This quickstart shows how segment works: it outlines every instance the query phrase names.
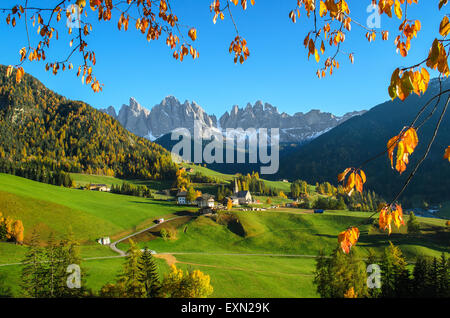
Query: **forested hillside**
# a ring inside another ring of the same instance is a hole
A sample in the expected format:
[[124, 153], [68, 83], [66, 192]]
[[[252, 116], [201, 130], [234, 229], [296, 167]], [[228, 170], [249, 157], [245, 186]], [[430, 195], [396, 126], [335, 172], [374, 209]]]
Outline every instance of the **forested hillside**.
[[158, 180], [174, 178], [177, 167], [171, 160], [170, 153], [157, 144], [136, 136], [124, 129], [117, 121], [82, 102], [69, 100], [53, 92], [32, 76], [26, 75], [20, 84], [16, 84], [13, 77], [6, 78], [6, 67], [0, 65], [0, 171], [20, 175], [38, 180], [47, 178], [51, 171], [80, 172], [95, 174], [112, 175], [120, 177], [146, 178]]
[[[403, 102], [399, 100], [389, 101], [375, 107], [365, 114], [351, 119], [281, 159], [280, 168], [280, 176], [291, 178], [295, 176], [311, 183], [329, 181], [337, 185], [337, 175], [349, 167], [359, 167], [367, 160], [386, 150], [388, 140], [399, 134], [403, 127], [409, 126], [421, 107], [433, 96], [439, 92], [439, 83], [433, 79], [426, 94], [421, 97], [414, 95], [410, 96]], [[446, 116], [441, 126], [439, 133], [428, 157], [419, 170], [402, 199], [406, 204], [439, 203], [450, 199], [450, 167], [447, 160], [442, 159], [450, 140], [450, 117]], [[418, 130], [419, 144], [415, 152], [411, 157], [411, 161], [407, 169], [401, 176], [391, 168], [387, 153], [362, 167], [367, 175], [367, 181], [366, 188], [373, 190], [388, 200], [392, 199], [401, 188], [404, 182], [418, 161], [423, 156], [434, 131], [438, 117], [447, 99], [446, 93], [442, 98], [432, 118], [426, 121], [435, 104], [431, 104], [418, 120], [417, 125], [425, 124]], [[450, 88], [450, 80], [444, 80], [442, 84], [443, 90]]]

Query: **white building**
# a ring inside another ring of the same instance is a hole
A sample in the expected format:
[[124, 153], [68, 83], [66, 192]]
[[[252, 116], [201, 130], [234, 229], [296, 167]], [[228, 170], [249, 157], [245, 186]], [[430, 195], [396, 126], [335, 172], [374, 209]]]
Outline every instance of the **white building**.
[[103, 237], [99, 239], [98, 238], [97, 242], [102, 245], [110, 245], [111, 243], [110, 238], [108, 237]]
[[185, 191], [179, 191], [177, 195], [177, 203], [181, 205], [183, 205], [187, 204], [187, 198], [186, 200], [187, 194], [187, 192]]

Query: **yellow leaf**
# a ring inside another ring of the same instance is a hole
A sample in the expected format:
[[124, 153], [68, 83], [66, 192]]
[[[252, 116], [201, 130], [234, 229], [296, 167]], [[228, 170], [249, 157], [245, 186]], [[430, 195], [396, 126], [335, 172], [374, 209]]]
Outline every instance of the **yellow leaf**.
[[11, 65], [10, 64], [7, 68], [6, 76], [9, 77], [11, 76], [13, 70], [13, 66]]
[[400, 2], [398, 1], [400, 0], [396, 0], [395, 3], [394, 11], [397, 17], [401, 20], [403, 15]]
[[328, 10], [327, 11], [327, 7], [326, 4], [322, 1], [320, 1], [320, 6], [319, 13], [320, 17], [322, 17], [326, 15]]
[[20, 68], [17, 68], [16, 79], [16, 83], [20, 83], [24, 75], [24, 69], [22, 67], [18, 67]]
[[195, 41], [197, 37], [197, 32], [195, 28], [191, 28], [188, 33], [189, 37], [193, 40], [191, 41]]
[[447, 16], [445, 16], [442, 21], [440, 25], [439, 32], [443, 37], [445, 37], [449, 34], [450, 30], [450, 26], [449, 19]]
[[363, 170], [360, 170], [360, 173], [363, 183], [366, 183], [366, 175]]
[[320, 61], [320, 57], [317, 49], [316, 48], [314, 53], [315, 55], [316, 62], [319, 62]]

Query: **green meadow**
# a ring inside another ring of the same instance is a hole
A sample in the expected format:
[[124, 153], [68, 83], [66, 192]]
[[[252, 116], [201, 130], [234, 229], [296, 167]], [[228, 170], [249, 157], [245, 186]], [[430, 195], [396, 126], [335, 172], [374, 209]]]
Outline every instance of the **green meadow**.
[[133, 232], [151, 225], [154, 220], [162, 216], [170, 216], [187, 209], [175, 205], [171, 202], [93, 191], [72, 189], [45, 184], [6, 174], [0, 174], [0, 210], [15, 219], [22, 219], [25, 229], [25, 241], [29, 240], [33, 230], [37, 230], [45, 239], [51, 231], [57, 236], [67, 233], [70, 226], [77, 239], [84, 243], [94, 243], [96, 239], [102, 236], [116, 237]]
[[[139, 246], [148, 247], [160, 253], [170, 253], [159, 257], [167, 257], [184, 269], [199, 269], [210, 275], [215, 297], [318, 297], [312, 283], [315, 258], [320, 248], [330, 253], [337, 245], [337, 234], [350, 226], [359, 226], [361, 233], [357, 248], [366, 256], [369, 248], [380, 254], [390, 241], [399, 246], [411, 263], [419, 253], [437, 257], [441, 252], [449, 253], [449, 230], [444, 219], [418, 218], [421, 224], [422, 234], [413, 236], [406, 233], [405, 226], [389, 235], [380, 232], [368, 222], [369, 212], [327, 211], [323, 214], [314, 214], [307, 210], [282, 208], [262, 212], [232, 211], [231, 215], [219, 220], [209, 216], [189, 216], [173, 222], [162, 223], [161, 227], [171, 227], [177, 230], [176, 240], [163, 240], [159, 233], [159, 227], [135, 237]], [[116, 239], [153, 225], [155, 219], [162, 217], [167, 218], [186, 212], [186, 207], [179, 207], [172, 201], [162, 201], [93, 191], [70, 189], [44, 184], [5, 174], [0, 174], [0, 209], [4, 214], [24, 222], [26, 244], [34, 230], [39, 231], [43, 244], [52, 231], [59, 238], [71, 229], [81, 244], [81, 255], [84, 259], [82, 266], [87, 275], [86, 285], [96, 293], [104, 284], [114, 281], [121, 271], [124, 260], [108, 247], [97, 244], [94, 239], [106, 235]], [[6, 273], [7, 282], [16, 296], [20, 296], [20, 275], [22, 266], [15, 264], [23, 261], [27, 247], [8, 243], [0, 243], [0, 273]], [[105, 183], [109, 180], [115, 184], [118, 179], [106, 177], [78, 175], [75, 182]], [[157, 262], [161, 276], [170, 268], [166, 260], [158, 258]], [[128, 250], [129, 244], [125, 241], [117, 245], [121, 250]]]

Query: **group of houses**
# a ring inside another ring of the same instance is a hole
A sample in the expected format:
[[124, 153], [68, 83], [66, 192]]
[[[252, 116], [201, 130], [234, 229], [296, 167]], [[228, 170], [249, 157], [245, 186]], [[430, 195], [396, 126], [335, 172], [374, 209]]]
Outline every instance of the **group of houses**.
[[111, 189], [105, 184], [90, 184], [87, 186], [88, 190], [95, 191], [106, 192], [110, 192]]
[[215, 204], [215, 197], [212, 195], [207, 194], [203, 194], [200, 196], [196, 198], [194, 202], [188, 202], [187, 197], [187, 191], [184, 191], [180, 190], [177, 194], [177, 203], [180, 205], [196, 205], [201, 208], [210, 207], [208, 208], [213, 208]]
[[[203, 194], [196, 198], [195, 202], [188, 202], [187, 197], [187, 191], [180, 190], [176, 195], [177, 199], [177, 203], [180, 205], [185, 205], [189, 204], [192, 205], [196, 205], [200, 208], [214, 208], [215, 204], [215, 196], [208, 194]], [[250, 192], [251, 191], [239, 191], [238, 189], [236, 180], [235, 179], [234, 191], [233, 195], [225, 198], [220, 204], [227, 205], [230, 199], [233, 205], [233, 206], [246, 205], [254, 203], [254, 201]]]

